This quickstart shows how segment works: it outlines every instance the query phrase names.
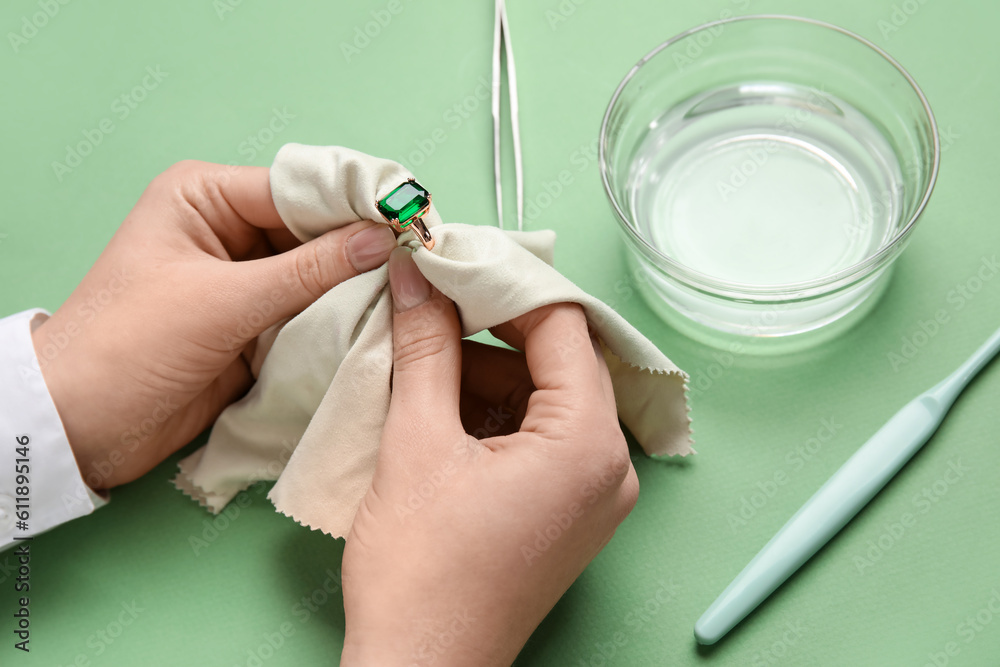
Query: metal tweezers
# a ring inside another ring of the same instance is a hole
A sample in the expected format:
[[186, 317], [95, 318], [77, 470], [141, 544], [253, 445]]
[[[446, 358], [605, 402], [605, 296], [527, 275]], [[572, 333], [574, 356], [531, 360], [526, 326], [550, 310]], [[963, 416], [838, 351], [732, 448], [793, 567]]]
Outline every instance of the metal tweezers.
[[498, 223], [500, 228], [504, 229], [500, 137], [501, 63], [501, 41], [505, 49], [512, 136], [514, 151], [517, 203], [517, 227], [519, 231], [523, 229], [523, 178], [521, 148], [518, 117], [518, 104], [515, 65], [506, 8], [504, 0], [496, 0], [493, 52], [492, 91], [492, 110], [494, 134], [494, 166]]

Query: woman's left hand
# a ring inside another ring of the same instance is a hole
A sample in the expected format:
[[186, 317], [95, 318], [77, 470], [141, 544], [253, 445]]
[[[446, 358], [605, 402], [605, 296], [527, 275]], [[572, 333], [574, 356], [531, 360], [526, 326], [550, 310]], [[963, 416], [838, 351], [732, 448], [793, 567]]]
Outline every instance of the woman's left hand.
[[271, 325], [300, 312], [337, 283], [383, 264], [397, 243], [390, 228], [368, 221], [355, 222], [301, 245], [284, 225], [272, 201], [267, 167], [233, 167], [186, 160], [175, 165], [153, 180], [87, 275], [65, 303], [32, 334], [42, 371], [86, 483], [96, 489], [109, 488], [140, 477], [211, 424], [224, 408], [247, 391], [253, 381], [249, 366], [257, 336]]

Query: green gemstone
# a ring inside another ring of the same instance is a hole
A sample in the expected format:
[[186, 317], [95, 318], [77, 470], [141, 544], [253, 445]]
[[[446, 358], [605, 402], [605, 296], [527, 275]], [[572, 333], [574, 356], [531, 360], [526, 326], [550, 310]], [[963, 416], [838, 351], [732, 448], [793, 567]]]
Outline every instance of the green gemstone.
[[398, 220], [400, 228], [404, 228], [412, 222], [420, 211], [424, 210], [430, 204], [430, 195], [424, 188], [414, 181], [408, 181], [393, 190], [384, 198], [377, 203], [379, 212], [390, 219]]

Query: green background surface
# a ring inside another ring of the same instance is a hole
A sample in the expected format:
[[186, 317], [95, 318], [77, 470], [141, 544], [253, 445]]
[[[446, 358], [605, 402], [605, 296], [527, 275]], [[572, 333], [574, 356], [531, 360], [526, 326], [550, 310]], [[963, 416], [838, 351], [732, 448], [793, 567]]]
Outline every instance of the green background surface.
[[[518, 68], [528, 228], [559, 231], [556, 266], [590, 293], [607, 300], [693, 377], [692, 414], [699, 455], [682, 465], [636, 460], [642, 496], [630, 518], [535, 633], [517, 662], [524, 665], [923, 665], [953, 641], [959, 651], [947, 665], [1000, 665], [1000, 618], [965, 626], [1000, 590], [1000, 453], [996, 426], [1000, 368], [988, 368], [961, 397], [942, 429], [868, 508], [758, 611], [713, 649], [698, 649], [691, 634], [694, 622], [732, 578], [807, 497], [902, 404], [953, 369], [996, 328], [1000, 278], [986, 280], [971, 299], [955, 298], [1000, 244], [996, 172], [1000, 4], [980, 2], [724, 0], [692, 2], [642, 0], [512, 1], [509, 10]], [[152, 177], [182, 158], [267, 166], [282, 143], [338, 144], [405, 161], [431, 190], [445, 220], [494, 225], [490, 106], [474, 97], [490, 73], [493, 6], [488, 2], [402, 2], [403, 9], [355, 54], [343, 50], [388, 2], [231, 3], [223, 13], [210, 0], [70, 2], [15, 51], [8, 36], [40, 10], [35, 1], [7, 0], [0, 9], [4, 155], [0, 175], [4, 210], [0, 220], [0, 314], [38, 306], [55, 310], [80, 280]], [[921, 84], [937, 115], [945, 150], [937, 190], [880, 306], [856, 328], [813, 352], [784, 359], [725, 358], [665, 327], [631, 289], [615, 222], [605, 200], [593, 151], [604, 106], [624, 73], [649, 49], [677, 32], [730, 13], [793, 13], [836, 23], [871, 39], [897, 57]], [[110, 506], [34, 541], [31, 655], [13, 651], [11, 555], [0, 556], [0, 665], [246, 665], [265, 638], [287, 621], [294, 631], [263, 665], [336, 664], [345, 621], [339, 593], [307, 615], [299, 604], [339, 568], [343, 545], [276, 514], [262, 491], [219, 533], [206, 532], [206, 512], [170, 486], [177, 455], [142, 480], [115, 490]], [[73, 171], [58, 178], [51, 164], [107, 117], [115, 128]], [[949, 318], [909, 361], [894, 369], [888, 358], [942, 309]], [[168, 74], [124, 119], [114, 100], [141, 83], [148, 65]], [[268, 125], [276, 109], [295, 118], [258, 150], [245, 143]], [[109, 645], [99, 638], [133, 600], [141, 612]], [[544, 209], [530, 207], [564, 169], [574, 181]], [[819, 435], [826, 419], [835, 430], [807, 460], [795, 452]], [[508, 153], [507, 220], [514, 219], [512, 156]], [[917, 523], [891, 538], [893, 524], [909, 511]], [[875, 562], [861, 562], [880, 538], [890, 546]], [[968, 469], [953, 484], [942, 480], [955, 462]], [[766, 483], [781, 471], [788, 482], [773, 489]], [[190, 537], [213, 538], [196, 550]], [[936, 499], [921, 503], [924, 488]]]

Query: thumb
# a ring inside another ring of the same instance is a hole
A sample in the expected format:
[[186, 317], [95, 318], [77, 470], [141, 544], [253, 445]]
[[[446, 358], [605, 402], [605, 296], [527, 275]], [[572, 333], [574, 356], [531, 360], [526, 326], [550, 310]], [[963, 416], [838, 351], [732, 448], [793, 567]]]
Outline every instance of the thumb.
[[396, 418], [402, 417], [413, 427], [439, 430], [440, 426], [462, 428], [459, 413], [459, 399], [461, 375], [461, 329], [454, 304], [430, 284], [413, 261], [412, 252], [405, 247], [392, 251], [389, 261], [389, 277], [394, 306], [393, 333], [394, 360], [393, 371], [393, 388], [390, 413]]
[[325, 234], [279, 254], [261, 259], [237, 263], [244, 270], [241, 308], [244, 321], [250, 325], [253, 338], [275, 323], [299, 313], [339, 283], [384, 264], [393, 248], [397, 246], [395, 236], [388, 226], [367, 221], [359, 221]]

